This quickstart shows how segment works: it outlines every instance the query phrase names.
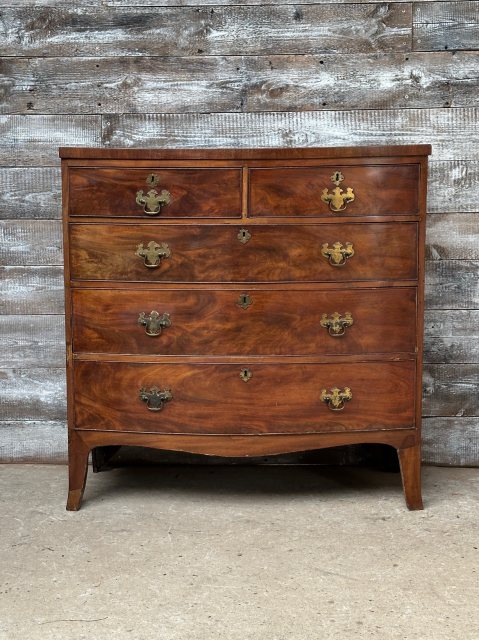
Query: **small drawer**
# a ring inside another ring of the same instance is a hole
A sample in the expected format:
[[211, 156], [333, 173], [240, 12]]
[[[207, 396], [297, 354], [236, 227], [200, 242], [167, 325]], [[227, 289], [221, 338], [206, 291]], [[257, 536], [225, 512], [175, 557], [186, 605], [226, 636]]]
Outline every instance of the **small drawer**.
[[251, 216], [359, 216], [416, 215], [418, 211], [418, 189], [420, 168], [418, 164], [384, 165], [369, 164], [358, 166], [342, 166], [338, 165], [309, 167], [261, 168], [251, 169], [249, 174], [250, 182], [249, 210]]
[[413, 279], [417, 278], [417, 223], [368, 223], [300, 225], [253, 225], [242, 227], [234, 225], [139, 225], [70, 224], [71, 277], [75, 280], [103, 280], [159, 282], [234, 282], [338, 282], [380, 280]]
[[75, 425], [77, 429], [155, 433], [238, 434], [339, 432], [404, 429], [414, 427], [414, 397], [415, 361], [357, 363], [349, 364], [257, 364], [246, 361], [242, 364], [142, 364], [80, 361], [75, 363], [74, 372], [75, 406]]
[[374, 354], [400, 352], [414, 353], [416, 292], [414, 287], [407, 288], [338, 290], [333, 291], [242, 289], [214, 290], [187, 289], [177, 290], [120, 290], [76, 289], [72, 290], [73, 306], [73, 347], [76, 352], [122, 354], [176, 355], [267, 355]]
[[71, 168], [69, 175], [69, 212], [70, 216], [136, 217], [145, 219], [189, 217], [221, 217], [232, 218], [241, 216], [241, 169], [235, 168], [202, 169], [130, 168]]

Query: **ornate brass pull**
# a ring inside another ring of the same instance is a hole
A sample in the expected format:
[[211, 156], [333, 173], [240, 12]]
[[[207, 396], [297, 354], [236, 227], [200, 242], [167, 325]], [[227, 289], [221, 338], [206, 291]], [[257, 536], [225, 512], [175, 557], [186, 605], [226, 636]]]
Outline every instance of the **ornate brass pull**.
[[251, 234], [247, 229], [241, 228], [237, 235], [238, 240], [243, 244], [246, 244], [251, 238]]
[[320, 323], [321, 326], [327, 329], [330, 336], [337, 337], [344, 336], [346, 328], [352, 326], [353, 322], [352, 316], [350, 312], [346, 312], [344, 316], [340, 316], [342, 315], [337, 312], [335, 312], [329, 317], [324, 313], [321, 318]]
[[171, 326], [170, 314], [165, 313], [160, 316], [159, 312], [153, 310], [148, 316], [143, 312], [139, 313], [138, 324], [145, 327], [145, 331], [146, 335], [153, 337], [160, 335], [163, 328]]
[[[143, 207], [144, 214], [152, 216], [159, 214], [162, 206], [168, 205], [171, 201], [171, 195], [168, 191], [164, 189], [159, 194], [155, 188], [151, 188], [145, 195], [143, 190], [139, 190], [136, 195], [136, 203]], [[155, 187], [159, 181], [158, 175], [152, 173], [147, 176], [145, 183], [151, 187]]]
[[162, 410], [165, 403], [171, 401], [173, 397], [169, 389], [165, 389], [161, 391], [158, 387], [154, 386], [148, 390], [145, 388], [141, 388], [139, 392], [139, 398], [147, 404], [147, 408], [152, 411], [158, 411]]
[[349, 258], [355, 254], [352, 243], [346, 242], [344, 247], [341, 242], [335, 242], [331, 248], [328, 243], [322, 244], [321, 251], [322, 256], [326, 258], [331, 266], [338, 267], [343, 266]]
[[239, 306], [243, 309], [247, 309], [253, 302], [252, 298], [247, 294], [241, 294], [238, 299], [237, 304]]
[[333, 411], [340, 411], [344, 409], [345, 403], [351, 400], [353, 396], [350, 387], [345, 387], [343, 391], [335, 387], [328, 393], [326, 389], [322, 389], [320, 399], [321, 401], [326, 403], [329, 409]]
[[138, 245], [135, 254], [136, 255], [144, 259], [144, 265], [149, 268], [155, 268], [159, 266], [162, 259], [171, 257], [171, 251], [166, 243], [159, 244], [154, 241], [150, 241], [145, 249], [143, 243]]
[[344, 179], [344, 177], [340, 171], [335, 171], [331, 177], [331, 180], [336, 186], [330, 195], [327, 187], [322, 191], [321, 200], [327, 204], [329, 204], [330, 209], [334, 212], [339, 212], [343, 211], [348, 203], [355, 200], [355, 195], [352, 188], [348, 187], [345, 193], [339, 186]]
[[253, 374], [252, 373], [248, 368], [242, 368], [240, 372], [240, 377], [244, 382], [248, 382], [252, 377]]

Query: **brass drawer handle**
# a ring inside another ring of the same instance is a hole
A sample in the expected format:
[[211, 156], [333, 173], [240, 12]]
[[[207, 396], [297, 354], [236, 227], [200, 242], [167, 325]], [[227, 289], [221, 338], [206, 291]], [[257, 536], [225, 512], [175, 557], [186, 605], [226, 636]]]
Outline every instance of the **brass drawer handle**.
[[330, 336], [335, 337], [339, 337], [345, 335], [345, 329], [353, 325], [353, 318], [350, 312], [346, 312], [343, 317], [339, 312], [334, 312], [329, 318], [326, 313], [322, 314], [320, 322], [321, 327], [326, 328]]
[[341, 242], [335, 242], [331, 248], [328, 243], [322, 244], [321, 251], [321, 255], [326, 258], [331, 266], [338, 267], [343, 266], [350, 257], [354, 256], [355, 253], [351, 242], [346, 242], [344, 247]]
[[158, 411], [162, 410], [165, 403], [171, 401], [173, 397], [169, 389], [160, 390], [158, 387], [154, 386], [148, 390], [145, 388], [141, 388], [139, 392], [139, 396], [142, 401], [146, 403], [148, 409], [152, 411]]
[[345, 193], [339, 185], [344, 179], [344, 177], [340, 171], [335, 171], [331, 177], [331, 180], [336, 186], [330, 194], [327, 187], [322, 192], [321, 199], [324, 203], [328, 204], [332, 212], [339, 212], [345, 210], [347, 203], [355, 201], [355, 195], [352, 188], [348, 187]]
[[344, 409], [345, 403], [351, 400], [353, 396], [350, 387], [345, 387], [343, 391], [336, 387], [331, 389], [329, 393], [324, 389], [322, 389], [320, 399], [321, 401], [326, 403], [329, 409], [333, 411], [340, 411]]
[[[143, 211], [146, 215], [153, 216], [158, 214], [161, 212], [161, 208], [168, 205], [171, 201], [171, 193], [164, 189], [159, 194], [156, 189], [152, 188], [145, 194], [144, 194], [143, 190], [139, 190], [136, 195], [136, 202], [138, 205], [143, 207]], [[153, 187], [157, 185], [159, 181], [159, 177], [155, 174], [149, 174], [145, 182], [151, 187]]]
[[165, 313], [160, 316], [159, 312], [152, 310], [148, 316], [143, 312], [140, 313], [138, 319], [138, 324], [145, 327], [145, 331], [146, 335], [153, 337], [160, 335], [163, 328], [171, 326], [170, 314]]
[[168, 258], [172, 255], [168, 245], [164, 243], [159, 244], [154, 241], [150, 241], [145, 249], [143, 243], [138, 245], [135, 254], [136, 255], [144, 259], [144, 265], [149, 268], [155, 268], [159, 266], [162, 259]]

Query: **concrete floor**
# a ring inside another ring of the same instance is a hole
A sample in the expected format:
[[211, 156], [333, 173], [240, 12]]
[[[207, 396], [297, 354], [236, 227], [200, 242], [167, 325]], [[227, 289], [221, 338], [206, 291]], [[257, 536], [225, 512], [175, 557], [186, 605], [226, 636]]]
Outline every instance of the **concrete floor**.
[[340, 469], [279, 467], [167, 467], [160, 469], [121, 469], [89, 476], [83, 509], [75, 514], [65, 512], [66, 467], [56, 466], [0, 465], [0, 640], [95, 640], [103, 638], [145, 640], [321, 640], [371, 638], [386, 640], [479, 640], [479, 469], [424, 468], [425, 512], [408, 512], [404, 506], [398, 475], [347, 468]]

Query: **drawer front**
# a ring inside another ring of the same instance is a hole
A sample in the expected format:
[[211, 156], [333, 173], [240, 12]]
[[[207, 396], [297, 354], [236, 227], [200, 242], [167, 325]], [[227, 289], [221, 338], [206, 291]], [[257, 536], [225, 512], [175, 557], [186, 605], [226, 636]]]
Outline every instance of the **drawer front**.
[[[73, 216], [121, 217], [128, 216], [147, 219], [159, 216], [163, 218], [178, 217], [241, 217], [241, 169], [163, 169], [147, 168], [141, 169], [93, 168], [74, 168], [70, 170], [69, 187], [69, 213]], [[161, 194], [164, 190], [170, 195], [165, 197]]]
[[416, 288], [319, 291], [303, 290], [286, 291], [249, 290], [151, 290], [147, 291], [79, 289], [73, 291], [73, 347], [76, 352], [131, 354], [186, 355], [277, 355], [346, 354], [407, 352], [414, 353]]
[[[255, 216], [370, 216], [418, 213], [418, 197], [419, 165], [371, 165], [357, 166], [330, 166], [250, 169], [250, 215]], [[332, 177], [344, 178], [333, 183]], [[350, 199], [349, 193], [353, 193], [354, 199]], [[330, 199], [325, 203], [322, 198]]]
[[[346, 225], [342, 224], [251, 226], [223, 225], [186, 226], [176, 225], [130, 225], [70, 224], [71, 277], [75, 280], [106, 280], [160, 282], [337, 282], [379, 280], [412, 279], [417, 278], [417, 223], [355, 223]], [[246, 230], [251, 237], [243, 243], [242, 229]]]
[[[74, 378], [75, 398], [75, 426], [79, 429], [169, 433], [196, 433], [227, 434], [335, 432], [410, 428], [414, 426], [414, 361], [329, 365], [291, 364], [257, 365], [246, 362], [241, 366], [228, 364], [156, 365], [116, 363], [98, 363], [82, 361], [75, 364]], [[344, 402], [344, 410], [331, 410], [322, 398], [323, 390], [331, 403], [331, 389], [340, 388], [339, 402]], [[251, 378], [246, 382], [242, 379], [243, 367], [250, 369]]]

